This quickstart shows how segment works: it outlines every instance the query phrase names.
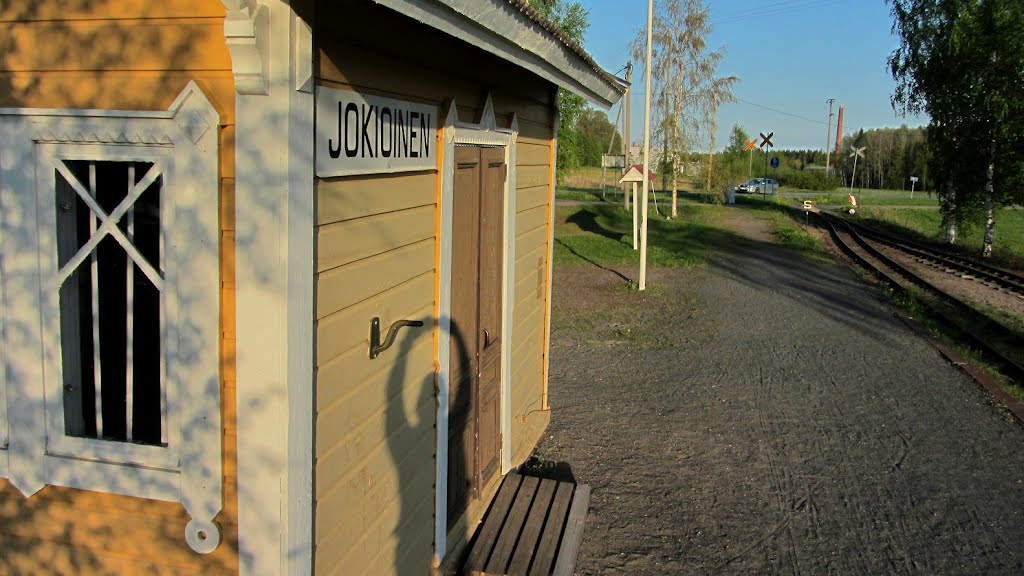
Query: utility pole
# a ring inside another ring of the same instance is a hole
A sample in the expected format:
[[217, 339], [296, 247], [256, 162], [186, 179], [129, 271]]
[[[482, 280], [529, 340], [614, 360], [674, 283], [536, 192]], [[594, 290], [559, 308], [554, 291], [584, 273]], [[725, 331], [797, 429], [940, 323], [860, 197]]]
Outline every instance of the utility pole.
[[835, 99], [830, 98], [826, 101], [829, 105], [829, 112], [826, 143], [826, 175], [830, 174], [830, 161], [831, 139], [831, 122], [833, 114], [832, 110]]
[[647, 243], [648, 223], [648, 197], [650, 185], [649, 173], [650, 163], [650, 117], [651, 79], [652, 34], [653, 24], [653, 0], [648, 0], [647, 31], [645, 97], [644, 122], [644, 151], [643, 178], [641, 211], [641, 230], [640, 265], [638, 289], [642, 291], [646, 289]]
[[[631, 117], [631, 94], [632, 88], [631, 83], [632, 63], [631, 61], [626, 64], [626, 73], [625, 78], [627, 83], [627, 87], [625, 95], [625, 106], [623, 144], [625, 148], [625, 162], [627, 169], [632, 166], [631, 149], [632, 142], [630, 133]], [[627, 212], [630, 210], [630, 194], [628, 185], [624, 190], [624, 206]], [[633, 184], [634, 195], [636, 186]]]

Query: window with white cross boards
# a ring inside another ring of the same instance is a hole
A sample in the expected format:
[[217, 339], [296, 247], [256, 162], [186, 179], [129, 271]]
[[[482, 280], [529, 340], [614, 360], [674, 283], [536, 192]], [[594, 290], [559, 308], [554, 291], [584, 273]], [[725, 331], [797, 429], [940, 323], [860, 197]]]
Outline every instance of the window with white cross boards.
[[167, 111], [0, 109], [0, 474], [29, 497], [47, 484], [181, 502], [192, 518], [183, 532], [191, 548], [209, 553], [219, 544], [219, 531], [213, 521], [222, 504], [221, 416], [219, 337], [219, 156], [217, 112], [195, 84], [190, 82]]

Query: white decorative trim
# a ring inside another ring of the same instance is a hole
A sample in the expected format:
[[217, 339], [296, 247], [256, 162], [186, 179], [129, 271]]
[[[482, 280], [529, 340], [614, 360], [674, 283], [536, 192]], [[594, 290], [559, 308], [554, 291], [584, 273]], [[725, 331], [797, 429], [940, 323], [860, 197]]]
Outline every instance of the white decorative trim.
[[219, 528], [213, 521], [201, 521], [194, 518], [187, 523], [185, 530], [185, 535], [187, 543], [194, 551], [205, 554], [209, 553], [215, 550], [220, 542], [220, 533]]
[[256, 0], [222, 0], [227, 10], [224, 25], [225, 41], [231, 57], [236, 90], [239, 94], [256, 95], [267, 95], [269, 88], [268, 76], [270, 31], [269, 8]]
[[[511, 436], [512, 408], [512, 369], [513, 361], [511, 357], [514, 323], [516, 242], [517, 187], [516, 182], [516, 153], [519, 128], [517, 115], [513, 113], [509, 136], [509, 143], [506, 149], [507, 174], [506, 185], [506, 201], [504, 205], [504, 223], [506, 234], [504, 257], [505, 278], [503, 316], [503, 342], [507, 343], [502, 355], [502, 393], [500, 398], [501, 406], [501, 427], [502, 433], [501, 472], [502, 476], [512, 468], [512, 440]], [[491, 100], [488, 94], [487, 102]]]
[[298, 20], [294, 1], [264, 0], [270, 26], [264, 61], [269, 69], [266, 95], [240, 92], [236, 99], [236, 293], [237, 313], [239, 558], [241, 575], [311, 574], [313, 561], [313, 369], [314, 195], [313, 164], [314, 110], [312, 93], [304, 90], [303, 67], [297, 63], [313, 56], [307, 24]]
[[441, 170], [442, 188], [440, 207], [440, 243], [438, 323], [438, 372], [437, 376], [438, 400], [436, 452], [435, 515], [435, 565], [439, 565], [447, 547], [447, 504], [448, 482], [447, 472], [448, 452], [448, 427], [450, 386], [449, 377], [450, 371], [452, 263], [452, 236], [451, 231], [453, 227], [455, 130], [457, 118], [457, 108], [453, 99], [449, 106], [443, 131], [444, 138]]
[[[5, 343], [6, 335], [4, 288], [3, 265], [3, 254], [0, 250], [0, 477], [8, 477], [8, 459], [7, 450], [9, 438], [7, 408], [7, 369], [6, 348]], [[4, 208], [2, 203], [3, 195], [3, 147], [0, 147], [0, 215]], [[0, 247], [5, 246], [4, 239], [4, 227], [0, 219]], [[0, 130], [0, 137], [6, 136]]]
[[439, 285], [438, 388], [436, 487], [435, 492], [435, 562], [441, 562], [447, 550], [447, 504], [448, 478], [447, 474], [448, 404], [450, 381], [452, 240], [454, 195], [455, 147], [461, 145], [500, 146], [504, 148], [507, 173], [504, 189], [504, 209], [505, 244], [502, 258], [504, 269], [502, 296], [503, 324], [502, 333], [500, 405], [502, 433], [501, 474], [511, 469], [510, 459], [511, 433], [510, 425], [512, 322], [514, 317], [515, 253], [515, 154], [518, 126], [518, 120], [514, 115], [511, 129], [495, 129], [493, 106], [488, 93], [480, 124], [458, 122], [456, 102], [451, 101], [445, 122], [442, 179]]
[[[218, 159], [217, 112], [195, 83], [189, 82], [168, 112], [128, 112], [81, 110], [50, 110], [38, 115], [24, 113], [0, 115], [0, 208], [4, 238], [3, 253], [4, 372], [8, 379], [11, 422], [8, 473], [12, 484], [28, 497], [47, 484], [181, 502], [193, 520], [207, 526], [208, 541], [220, 538], [212, 521], [222, 506], [222, 450], [219, 341], [219, 223], [216, 199], [219, 188]], [[56, 242], [54, 238], [52, 172], [36, 181], [36, 162], [52, 164], [58, 157], [98, 160], [138, 159], [159, 164], [165, 189], [163, 223], [167, 253], [163, 312], [168, 331], [163, 342], [166, 361], [167, 446], [160, 447], [64, 436], [61, 365], [54, 285]], [[182, 268], [209, 273], [189, 273], [187, 282], [177, 281]]]
[[288, 152], [287, 270], [288, 404], [287, 528], [286, 532], [287, 566], [286, 573], [292, 576], [312, 575], [313, 553], [314, 412], [315, 332], [314, 318], [315, 270], [314, 246], [315, 214], [314, 202], [315, 192], [314, 172], [315, 154], [315, 105], [312, 87], [312, 35], [308, 25], [293, 12], [289, 15], [292, 25], [291, 60], [294, 65], [289, 101]]

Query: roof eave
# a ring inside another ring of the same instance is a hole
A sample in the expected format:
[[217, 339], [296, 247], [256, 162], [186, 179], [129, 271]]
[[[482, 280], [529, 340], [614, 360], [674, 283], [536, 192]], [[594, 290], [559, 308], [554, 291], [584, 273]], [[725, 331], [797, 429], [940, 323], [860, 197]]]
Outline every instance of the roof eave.
[[373, 0], [377, 3], [390, 8], [515, 64], [606, 109], [617, 103], [626, 88], [607, 73], [597, 68], [526, 14], [507, 0]]

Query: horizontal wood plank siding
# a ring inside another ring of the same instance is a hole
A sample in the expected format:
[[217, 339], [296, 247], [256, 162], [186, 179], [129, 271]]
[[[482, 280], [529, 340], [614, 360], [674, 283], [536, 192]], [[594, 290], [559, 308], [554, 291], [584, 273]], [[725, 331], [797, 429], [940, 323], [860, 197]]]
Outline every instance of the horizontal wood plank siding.
[[321, 179], [317, 187], [317, 225], [323, 225], [377, 214], [381, 214], [436, 204], [436, 195], [435, 186], [437, 175], [433, 172], [389, 174]]
[[321, 272], [431, 238], [435, 233], [435, 205], [430, 205], [412, 209], [386, 213], [317, 227], [316, 237], [317, 249], [317, 273]]
[[[435, 447], [435, 307], [439, 174], [429, 171], [318, 179], [316, 193], [316, 343], [315, 571], [319, 574], [400, 574], [429, 572], [433, 538]], [[522, 278], [519, 261], [539, 269], [544, 258], [551, 142], [556, 93], [550, 84], [504, 61], [366, 0], [357, 0], [341, 6], [323, 0], [317, 4], [317, 83], [323, 86], [436, 105], [442, 123], [450, 101], [456, 101], [459, 121], [478, 123], [489, 93], [498, 126], [509, 127], [514, 114], [520, 128], [515, 175], [520, 181], [515, 192], [517, 269], [513, 282]], [[536, 303], [537, 287], [530, 285], [529, 300], [514, 294], [518, 307], [512, 322], [513, 348], [534, 358], [542, 343], [542, 306]], [[403, 329], [395, 345], [372, 361], [367, 355], [369, 320], [380, 315], [382, 334], [393, 321], [404, 318], [425, 320], [425, 328]], [[461, 525], [472, 525], [483, 513], [486, 503], [470, 505]], [[539, 371], [528, 379], [530, 390], [518, 393], [526, 397], [540, 396]], [[530, 367], [538, 363], [514, 357], [508, 361]], [[519, 333], [524, 318], [529, 320], [529, 334]], [[540, 438], [536, 417], [527, 426]], [[515, 452], [526, 441], [517, 431]]]
[[51, 486], [26, 500], [5, 480], [0, 480], [0, 572], [18, 574], [52, 573], [71, 574], [234, 574], [238, 572], [236, 455], [234, 237], [234, 142], [235, 92], [230, 58], [223, 35], [225, 10], [220, 0], [71, 0], [0, 1], [0, 107], [108, 109], [113, 110], [166, 110], [189, 81], [195, 81], [220, 114], [219, 141], [221, 187], [209, 193], [218, 201], [220, 213], [221, 346], [224, 506], [216, 521], [221, 527], [221, 545], [209, 556], [192, 552], [184, 540], [184, 529], [189, 518], [182, 505]]

